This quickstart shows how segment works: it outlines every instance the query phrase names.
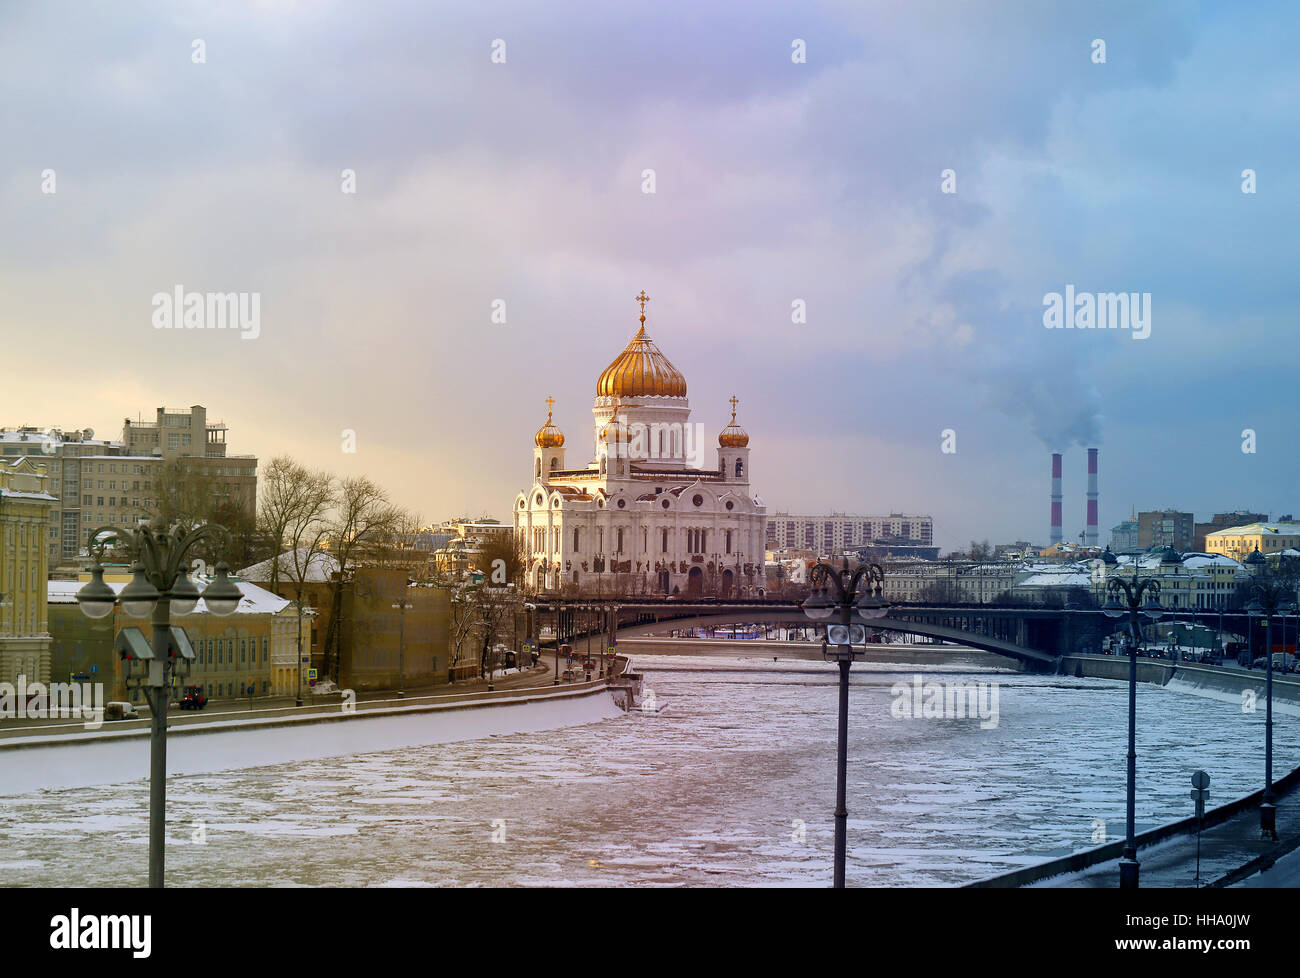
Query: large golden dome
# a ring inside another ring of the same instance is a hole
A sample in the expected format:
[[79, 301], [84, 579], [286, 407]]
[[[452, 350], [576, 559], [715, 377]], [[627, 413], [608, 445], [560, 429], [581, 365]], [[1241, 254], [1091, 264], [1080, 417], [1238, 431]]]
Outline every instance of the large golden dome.
[[553, 424], [551, 408], [554, 402], [553, 398], [548, 398], [548, 415], [546, 423], [536, 432], [535, 443], [540, 448], [558, 448], [564, 445], [564, 434]]
[[644, 303], [649, 300], [643, 291], [637, 300], [642, 304], [639, 330], [625, 349], [601, 374], [597, 383], [597, 396], [623, 397], [686, 397], [687, 391], [685, 378], [662, 353], [645, 332]]

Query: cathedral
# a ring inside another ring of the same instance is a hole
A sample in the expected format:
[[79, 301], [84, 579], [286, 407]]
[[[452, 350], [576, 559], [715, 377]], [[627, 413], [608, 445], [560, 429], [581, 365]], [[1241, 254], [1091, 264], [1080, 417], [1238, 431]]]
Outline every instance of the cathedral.
[[645, 326], [646, 293], [640, 293], [640, 330], [597, 380], [593, 409], [592, 458], [583, 467], [569, 468], [565, 460], [565, 436], [553, 422], [551, 410], [535, 437], [533, 485], [515, 498], [514, 525], [527, 558], [529, 585], [538, 589], [587, 594], [672, 594], [756, 597], [764, 582], [765, 506], [752, 491], [748, 434], [736, 423], [736, 398], [731, 398], [731, 420], [716, 438], [716, 467], [704, 468], [705, 436], [702, 424], [691, 422], [685, 379], [648, 336]]

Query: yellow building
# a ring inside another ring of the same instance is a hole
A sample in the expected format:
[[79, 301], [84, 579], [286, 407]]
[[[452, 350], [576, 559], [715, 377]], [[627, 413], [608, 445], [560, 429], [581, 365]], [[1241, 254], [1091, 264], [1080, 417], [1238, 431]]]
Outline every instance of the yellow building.
[[46, 595], [46, 581], [48, 574], [48, 538], [51, 507], [56, 500], [47, 490], [47, 471], [45, 463], [26, 457], [0, 460], [0, 681], [15, 682], [21, 673], [30, 682], [49, 682], [52, 640], [48, 630]]
[[1226, 555], [1242, 561], [1257, 549], [1265, 556], [1285, 550], [1300, 547], [1300, 523], [1256, 523], [1224, 529], [1206, 535], [1206, 552]]
[[[247, 581], [231, 578], [244, 595], [235, 614], [223, 617], [210, 615], [201, 600], [192, 614], [172, 617], [172, 624], [183, 626], [197, 655], [190, 676], [177, 682], [178, 686], [198, 685], [211, 700], [294, 695], [298, 679], [296, 609], [293, 603]], [[50, 604], [75, 604], [75, 593], [90, 577], [82, 573], [80, 581], [44, 581]], [[113, 636], [126, 626], [136, 626], [150, 636], [149, 618], [130, 618], [119, 603], [114, 612]], [[108, 565], [104, 582], [119, 592], [130, 579], [130, 571], [122, 565]], [[119, 658], [112, 656], [112, 699], [133, 699], [124, 685]], [[311, 621], [305, 614], [303, 625], [304, 649], [311, 638]], [[200, 592], [210, 579], [202, 575], [191, 576]], [[59, 676], [69, 671], [69, 664], [59, 663]], [[304, 666], [303, 677], [305, 687], [307, 678]]]

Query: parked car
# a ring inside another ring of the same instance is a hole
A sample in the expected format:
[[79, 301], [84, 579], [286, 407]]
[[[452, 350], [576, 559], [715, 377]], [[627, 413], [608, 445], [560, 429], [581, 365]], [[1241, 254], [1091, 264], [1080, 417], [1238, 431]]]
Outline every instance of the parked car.
[[204, 695], [200, 686], [195, 685], [185, 687], [182, 695], [178, 701], [178, 705], [180, 709], [202, 710], [209, 699]]
[[139, 719], [139, 714], [134, 705], [128, 702], [114, 701], [106, 704], [104, 708], [104, 719], [109, 720], [120, 720]]

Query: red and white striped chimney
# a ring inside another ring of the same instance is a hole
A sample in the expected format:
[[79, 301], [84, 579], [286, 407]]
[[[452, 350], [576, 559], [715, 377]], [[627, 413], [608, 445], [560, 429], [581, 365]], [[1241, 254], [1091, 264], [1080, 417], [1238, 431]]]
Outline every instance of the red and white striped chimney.
[[1052, 453], [1051, 513], [1050, 544], [1054, 545], [1062, 542], [1062, 453]]
[[1091, 547], [1098, 546], [1098, 449], [1091, 447], [1088, 451], [1087, 513], [1086, 520], [1086, 544]]

